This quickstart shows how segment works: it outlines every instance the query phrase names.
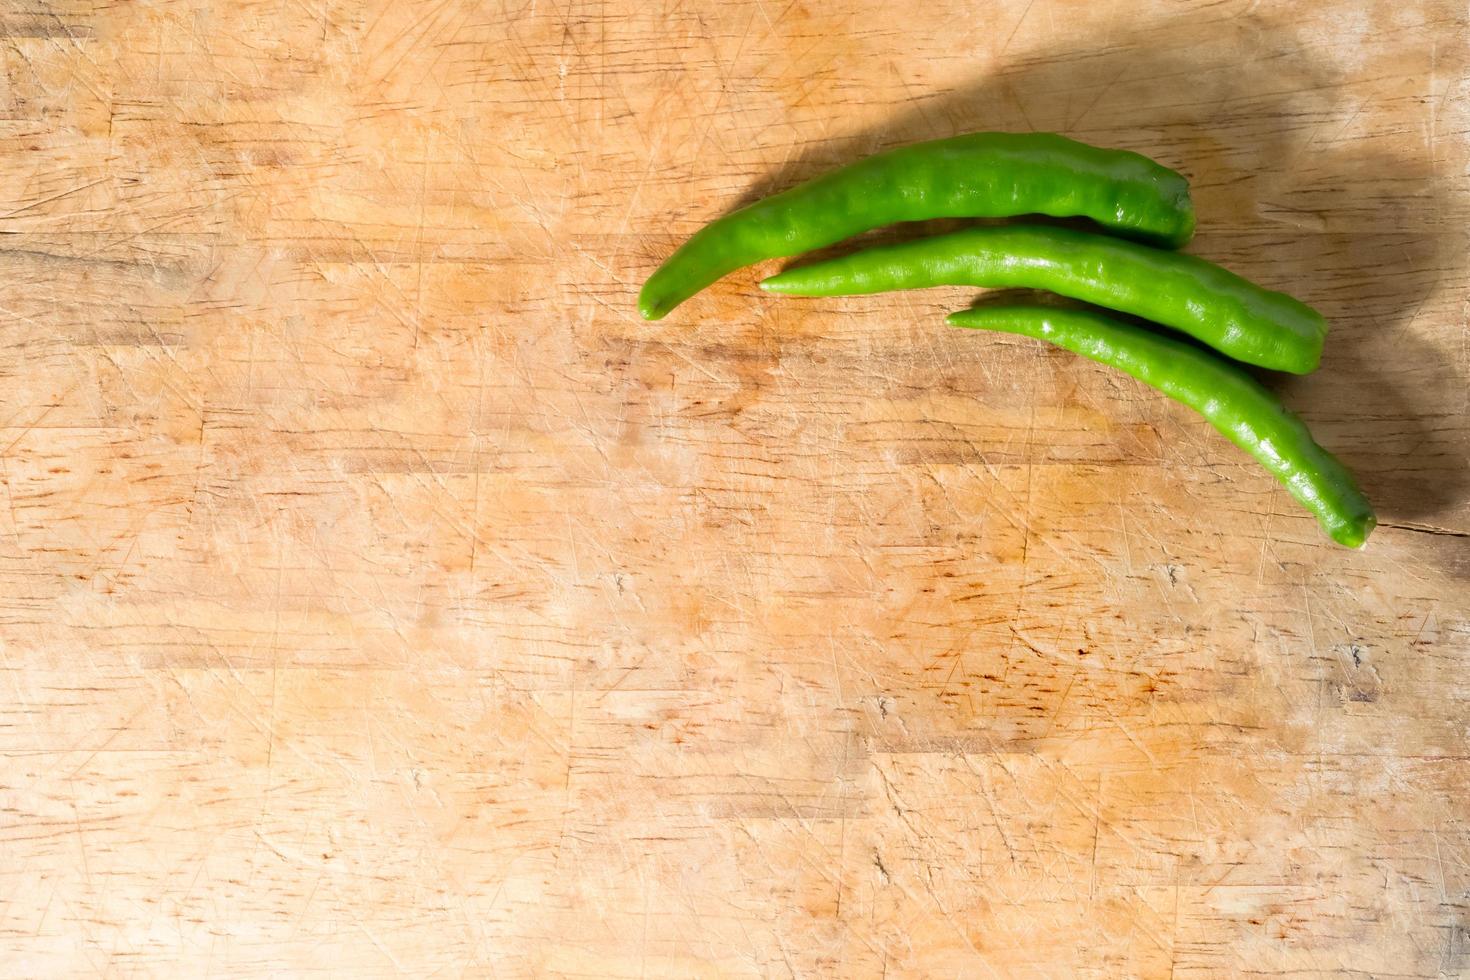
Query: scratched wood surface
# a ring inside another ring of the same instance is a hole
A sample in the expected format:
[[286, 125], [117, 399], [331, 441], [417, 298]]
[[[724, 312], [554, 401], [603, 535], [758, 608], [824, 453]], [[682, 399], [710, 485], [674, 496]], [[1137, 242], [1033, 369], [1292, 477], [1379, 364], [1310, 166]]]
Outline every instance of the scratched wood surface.
[[[867, 2], [105, 2], [17, 0], [0, 5], [0, 379], [0, 973], [11, 976], [558, 976], [1449, 977], [1470, 973], [1470, 339], [1467, 27], [1463, 2]], [[1363, 479], [1384, 521], [1365, 552], [1336, 549], [1263, 473], [1193, 416], [1126, 379], [1030, 342], [951, 331], [939, 322], [975, 290], [804, 302], [763, 296], [747, 270], [652, 325], [634, 316], [636, 286], [685, 234], [739, 202], [890, 144], [984, 128], [1052, 130], [1152, 154], [1192, 177], [1202, 230], [1191, 250], [1319, 305], [1334, 325], [1321, 373], [1277, 386]]]

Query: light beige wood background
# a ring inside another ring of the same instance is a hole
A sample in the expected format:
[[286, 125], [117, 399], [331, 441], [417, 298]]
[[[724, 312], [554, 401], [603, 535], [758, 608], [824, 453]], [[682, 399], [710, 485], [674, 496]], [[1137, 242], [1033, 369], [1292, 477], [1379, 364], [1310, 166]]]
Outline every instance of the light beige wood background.
[[[691, 2], [18, 2], [4, 4], [0, 284], [0, 972], [15, 977], [385, 976], [1448, 977], [1470, 973], [1470, 438], [1466, 37], [1463, 2]], [[1383, 525], [1362, 554], [1334, 548], [1266, 475], [1194, 417], [1128, 380], [1030, 342], [949, 330], [939, 320], [974, 290], [810, 302], [771, 299], [742, 272], [655, 325], [634, 316], [636, 286], [684, 235], [736, 203], [885, 145], [983, 128], [1052, 130], [1152, 154], [1192, 176], [1203, 228], [1192, 250], [1320, 306], [1335, 326], [1321, 373], [1280, 387], [1380, 504]]]

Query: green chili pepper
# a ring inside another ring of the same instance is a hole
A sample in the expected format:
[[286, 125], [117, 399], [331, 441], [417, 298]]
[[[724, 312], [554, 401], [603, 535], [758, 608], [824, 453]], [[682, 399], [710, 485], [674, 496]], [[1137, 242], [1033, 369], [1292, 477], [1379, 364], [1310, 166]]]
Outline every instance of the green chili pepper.
[[1319, 362], [1328, 325], [1320, 313], [1286, 294], [1266, 290], [1214, 264], [1192, 256], [1069, 229], [1030, 225], [975, 228], [895, 245], [868, 249], [840, 258], [796, 268], [763, 281], [760, 287], [774, 292], [810, 296], [832, 296], [946, 285], [1043, 289], [1174, 327], [1238, 360], [1258, 366], [1301, 374], [1312, 372]]
[[639, 292], [639, 310], [645, 319], [659, 319], [695, 293], [734, 270], [767, 259], [797, 255], [888, 224], [948, 217], [1001, 217], [1028, 214], [1087, 217], [1107, 228], [1176, 248], [1189, 240], [1196, 222], [1185, 177], [1137, 153], [1092, 147], [1054, 134], [979, 133], [911, 145], [870, 157], [730, 213], [702, 228], [657, 269]]
[[979, 307], [950, 315], [948, 322], [956, 326], [1014, 333], [1041, 339], [1127, 373], [1198, 412], [1220, 432], [1263, 464], [1303, 506], [1313, 513], [1326, 533], [1341, 545], [1360, 549], [1376, 524], [1374, 512], [1345, 466], [1313, 439], [1305, 424], [1275, 397], [1241, 369], [1190, 344], [1091, 312], [1034, 306]]

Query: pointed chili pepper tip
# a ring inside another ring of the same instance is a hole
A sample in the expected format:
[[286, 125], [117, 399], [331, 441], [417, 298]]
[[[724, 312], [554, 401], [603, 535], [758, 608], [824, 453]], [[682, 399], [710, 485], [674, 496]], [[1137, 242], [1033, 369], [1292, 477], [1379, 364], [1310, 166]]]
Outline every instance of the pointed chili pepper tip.
[[651, 296], [647, 295], [645, 290], [640, 292], [637, 305], [639, 313], [643, 319], [652, 321], [662, 319], [669, 311], [667, 304], [658, 300]]

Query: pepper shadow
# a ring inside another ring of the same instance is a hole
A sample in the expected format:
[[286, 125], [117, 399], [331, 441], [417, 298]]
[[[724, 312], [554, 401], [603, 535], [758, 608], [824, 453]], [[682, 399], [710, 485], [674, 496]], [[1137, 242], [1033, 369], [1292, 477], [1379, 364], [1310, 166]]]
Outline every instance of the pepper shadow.
[[[1319, 440], [1351, 467], [1379, 511], [1381, 524], [1439, 533], [1470, 524], [1470, 451], [1463, 422], [1466, 382], [1416, 319], [1459, 315], [1436, 306], [1437, 286], [1464, 270], [1464, 234], [1455, 224], [1454, 187], [1438, 178], [1431, 144], [1416, 136], [1377, 134], [1356, 128], [1362, 109], [1345, 70], [1315, 54], [1324, 49], [1259, 16], [1233, 17], [1205, 24], [1193, 16], [1133, 26], [1090, 51], [1050, 50], [1023, 58], [970, 84], [920, 100], [880, 126], [802, 147], [785, 165], [751, 186], [738, 207], [863, 156], [905, 143], [982, 130], [1052, 130], [1087, 142], [1140, 151], [1190, 176], [1200, 229], [1187, 250], [1318, 307], [1333, 325], [1320, 372], [1304, 378], [1272, 376], [1266, 382], [1311, 424]], [[885, 229], [813, 254], [804, 261], [971, 224], [946, 220]], [[1369, 60], [1353, 69], [1353, 78], [1422, 78], [1421, 65], [1378, 65]], [[1432, 111], [1417, 103], [1423, 82], [1402, 92], [1405, 113]]]

